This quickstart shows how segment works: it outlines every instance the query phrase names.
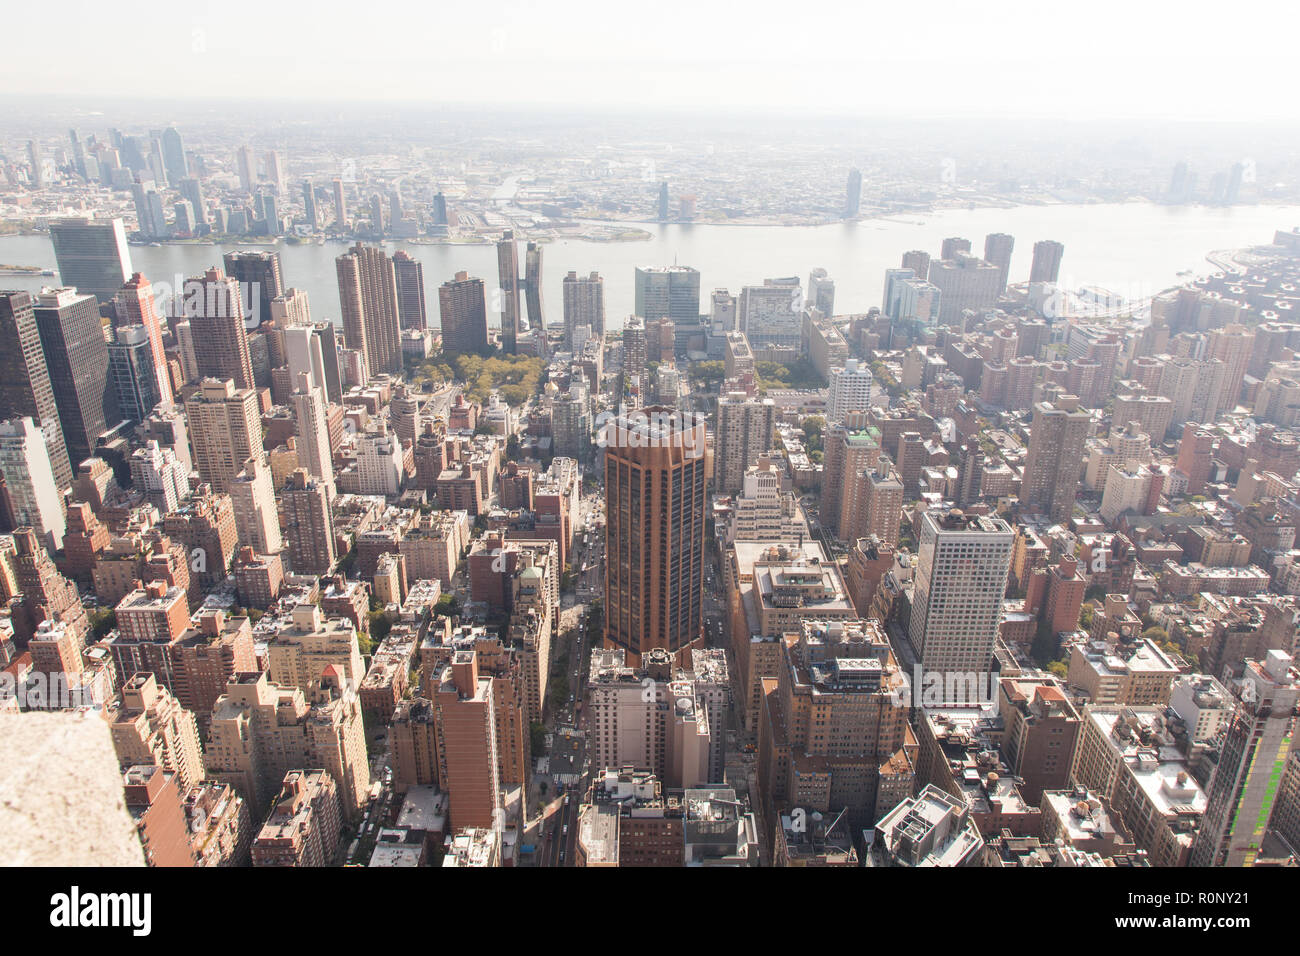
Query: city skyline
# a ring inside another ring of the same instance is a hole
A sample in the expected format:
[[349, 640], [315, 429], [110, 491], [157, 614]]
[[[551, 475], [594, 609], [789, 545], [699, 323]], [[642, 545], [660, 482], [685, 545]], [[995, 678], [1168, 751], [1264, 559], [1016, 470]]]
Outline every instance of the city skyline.
[[[0, 65], [0, 867], [31, 868], [10, 900], [19, 928], [111, 928], [178, 942], [195, 913], [187, 868], [220, 869], [209, 902], [276, 899], [284, 916], [311, 916], [347, 869], [552, 869], [688, 869], [849, 869], [910, 927], [942, 908], [920, 870], [1029, 870], [958, 878], [977, 901], [1010, 898], [1011, 937], [1053, 947], [1102, 928], [1243, 929], [1281, 919], [1286, 870], [1300, 866], [1300, 121], [1288, 19], [1254, 0], [1235, 7], [936, 3], [904, 6], [547, 3], [507, 0], [476, 6], [139, 5], [123, 13], [79, 1], [4, 17], [16, 40]], [[128, 892], [94, 893], [65, 867], [141, 867]], [[383, 899], [404, 913], [428, 879], [390, 874]], [[421, 933], [410, 920], [370, 935], [381, 944]]]

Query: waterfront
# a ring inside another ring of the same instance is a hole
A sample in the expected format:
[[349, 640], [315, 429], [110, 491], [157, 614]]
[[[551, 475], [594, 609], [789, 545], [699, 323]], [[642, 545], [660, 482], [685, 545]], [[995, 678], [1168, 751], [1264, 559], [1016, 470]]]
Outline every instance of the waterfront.
[[[1066, 288], [1101, 287], [1131, 298], [1151, 294], [1186, 280], [1180, 273], [1213, 271], [1206, 253], [1270, 242], [1275, 230], [1300, 225], [1300, 207], [1263, 205], [1224, 207], [1130, 204], [1024, 206], [1005, 209], [952, 210], [822, 226], [649, 225], [650, 240], [617, 242], [561, 240], [545, 244], [544, 297], [548, 322], [561, 320], [561, 284], [566, 271], [599, 272], [605, 277], [608, 324], [617, 329], [632, 308], [634, 268], [643, 265], [690, 265], [701, 271], [702, 310], [707, 311], [709, 291], [722, 286], [736, 293], [744, 284], [760, 284], [764, 278], [795, 275], [805, 282], [812, 268], [825, 267], [836, 284], [836, 313], [862, 312], [880, 304], [884, 269], [898, 265], [903, 251], [920, 248], [937, 257], [943, 237], [967, 237], [978, 255], [988, 232], [1006, 232], [1016, 237], [1009, 281], [1027, 280], [1034, 241], [1052, 239], [1065, 243], [1061, 282]], [[338, 302], [334, 258], [347, 248], [342, 242], [288, 244], [247, 246], [279, 249], [286, 284], [308, 291], [314, 317], [338, 320]], [[389, 252], [402, 247], [423, 263], [430, 322], [437, 324], [437, 288], [461, 269], [495, 286], [496, 256], [491, 243], [384, 243]], [[132, 266], [157, 283], [197, 274], [240, 244], [180, 243], [131, 247]], [[56, 267], [46, 236], [0, 236], [0, 261], [21, 266]], [[49, 276], [0, 276], [1, 287], [36, 290], [55, 281]]]

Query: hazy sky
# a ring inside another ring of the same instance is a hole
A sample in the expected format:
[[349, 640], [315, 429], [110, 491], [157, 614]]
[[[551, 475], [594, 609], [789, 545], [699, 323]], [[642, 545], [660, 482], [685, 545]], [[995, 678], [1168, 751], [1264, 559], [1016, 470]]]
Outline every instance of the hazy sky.
[[621, 105], [672, 109], [771, 109], [863, 114], [1061, 116], [1073, 119], [1157, 116], [1178, 119], [1300, 120], [1293, 51], [1300, 10], [1284, 1], [1122, 0], [1062, 3], [1017, 0], [829, 3], [822, 0], [723, 2], [680, 0], [634, 3], [611, 0], [509, 0], [336, 2], [138, 0], [128, 5], [92, 0], [65, 0], [55, 8], [36, 3], [7, 4], [0, 21], [10, 41], [0, 62], [0, 93], [342, 99], [396, 99], [453, 104]]

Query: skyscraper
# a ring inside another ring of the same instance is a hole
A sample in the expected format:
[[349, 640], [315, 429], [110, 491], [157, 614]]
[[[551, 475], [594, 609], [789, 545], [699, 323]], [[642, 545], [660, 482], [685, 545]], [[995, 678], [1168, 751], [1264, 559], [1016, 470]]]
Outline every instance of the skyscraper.
[[262, 449], [262, 428], [256, 392], [250, 388], [237, 389], [231, 380], [205, 378], [200, 387], [185, 403], [194, 451], [195, 466], [203, 481], [211, 483], [216, 492], [224, 492], [249, 458]]
[[320, 227], [314, 188], [311, 180], [303, 180], [302, 185], [304, 208], [304, 218], [309, 229], [314, 232]]
[[940, 292], [939, 324], [958, 325], [965, 310], [978, 310], [994, 305], [999, 297], [998, 283], [1000, 274], [998, 268], [964, 251], [957, 251], [951, 259], [947, 257], [929, 264], [929, 281]]
[[300, 468], [290, 474], [281, 493], [285, 518], [285, 534], [289, 548], [291, 566], [297, 574], [327, 575], [333, 568], [336, 558], [331, 516], [329, 492], [325, 484], [311, 477], [306, 469]]
[[498, 273], [501, 298], [500, 322], [502, 350], [507, 354], [516, 354], [518, 336], [521, 329], [520, 282], [517, 244], [512, 231], [506, 230], [497, 244]]
[[427, 328], [427, 316], [422, 263], [411, 257], [405, 250], [397, 250], [393, 256], [393, 262], [397, 286], [399, 319], [401, 330], [412, 329], [423, 331]]
[[338, 329], [331, 321], [314, 325], [315, 337], [319, 344], [325, 379], [322, 387], [325, 401], [337, 404], [342, 404], [342, 375], [340, 367], [340, 354], [341, 346]]
[[718, 493], [733, 494], [742, 490], [746, 470], [757, 462], [759, 457], [771, 450], [776, 413], [774, 402], [769, 398], [751, 398], [743, 391], [720, 396], [717, 403], [716, 431], [714, 447], [714, 487]]
[[1073, 513], [1090, 419], [1088, 413], [1079, 409], [1077, 396], [1061, 395], [1056, 403], [1040, 402], [1035, 405], [1020, 495], [1021, 506], [1027, 510], [1040, 512], [1054, 522], [1065, 522]]
[[197, 376], [232, 380], [237, 389], [251, 389], [255, 387], [242, 301], [238, 283], [234, 278], [228, 277], [218, 267], [212, 267], [203, 276], [187, 279], [180, 302], [181, 312], [189, 322]]
[[873, 378], [870, 369], [856, 358], [851, 358], [841, 367], [833, 367], [830, 372], [830, 386], [827, 407], [827, 424], [843, 422], [850, 411], [866, 411], [870, 406], [870, 400]]
[[1008, 234], [998, 233], [987, 234], [985, 241], [984, 259], [999, 269], [999, 295], [1005, 292], [1008, 280], [1011, 256], [1014, 245], [1014, 237]]
[[[1210, 330], [1207, 335], [1208, 343], [1206, 358], [1212, 361], [1217, 359], [1224, 363], [1224, 373], [1218, 406], [1228, 411], [1233, 410], [1240, 399], [1243, 382], [1254, 344], [1254, 334], [1241, 324], [1232, 324], [1221, 328]], [[1109, 394], [1109, 379], [1106, 384]]]
[[475, 353], [486, 350], [488, 345], [486, 307], [483, 280], [469, 277], [467, 272], [461, 271], [453, 279], [443, 283], [439, 290], [440, 318], [444, 352], [455, 354]]
[[1030, 282], [1048, 282], [1055, 283], [1059, 281], [1060, 266], [1064, 248], [1063, 244], [1050, 240], [1042, 240], [1034, 244], [1030, 278]]
[[1246, 661], [1239, 701], [1222, 746], [1218, 763], [1208, 786], [1207, 805], [1193, 846], [1190, 866], [1249, 866], [1254, 863], [1270, 820], [1293, 741], [1296, 705], [1300, 698], [1300, 682], [1291, 655], [1279, 650], [1271, 650], [1264, 661]]
[[[928, 510], [922, 517], [913, 606], [909, 622], [909, 639], [924, 675], [975, 675], [978, 681], [990, 674], [1015, 534], [1005, 521], [991, 517], [970, 517], [955, 509], [943, 515]], [[945, 699], [945, 703], [962, 702]]]
[[150, 372], [154, 377], [159, 401], [171, 403], [174, 398], [162, 337], [162, 324], [155, 305], [151, 284], [141, 273], [134, 273], [118, 292], [114, 300], [116, 316], [115, 326], [138, 325], [144, 327], [149, 345]]
[[316, 334], [316, 330], [311, 324], [285, 328], [282, 333], [285, 361], [289, 370], [290, 384], [296, 386], [301, 375], [306, 375], [311, 386], [324, 389], [325, 381], [323, 354], [320, 340]]
[[752, 348], [779, 347], [798, 349], [802, 346], [803, 328], [803, 294], [797, 276], [763, 280], [763, 286], [743, 286], [738, 301], [738, 321]]
[[73, 473], [35, 318], [32, 296], [25, 291], [0, 292], [0, 420], [31, 416], [43, 433], [57, 489], [60, 493], [72, 484]]
[[149, 239], [166, 238], [171, 234], [165, 216], [161, 195], [155, 189], [146, 189], [143, 184], [136, 182], [131, 187], [135, 207], [138, 230], [142, 236]]
[[336, 263], [343, 329], [347, 346], [361, 353], [369, 375], [400, 371], [402, 366], [397, 284], [393, 261], [380, 248], [357, 243], [345, 254], [336, 258]]
[[667, 181], [662, 181], [659, 186], [657, 205], [657, 217], [660, 222], [666, 222], [669, 218], [669, 187]]
[[243, 464], [242, 470], [229, 481], [227, 490], [232, 500], [239, 545], [252, 548], [256, 554], [273, 554], [281, 551], [282, 543], [274, 486], [266, 453], [258, 446]]
[[50, 236], [61, 280], [64, 285], [95, 296], [101, 304], [109, 304], [132, 272], [130, 256], [124, 227], [121, 218], [101, 219], [76, 218], [52, 220], [50, 224]]
[[257, 164], [252, 150], [248, 145], [242, 145], [236, 152], [236, 170], [240, 183], [241, 190], [246, 193], [251, 193], [254, 185], [257, 181]]
[[181, 135], [175, 127], [168, 127], [161, 132], [161, 149], [168, 180], [172, 184], [177, 184], [189, 177], [190, 173]]
[[297, 387], [291, 397], [297, 423], [297, 444], [299, 464], [313, 477], [332, 487], [334, 479], [331, 450], [322, 389], [313, 385], [306, 373], [298, 375]]
[[43, 433], [28, 415], [6, 421], [0, 421], [0, 475], [4, 481], [3, 494], [15, 527], [28, 526], [35, 532], [41, 544], [52, 554], [62, 548], [66, 527], [61, 497], [54, 478]]
[[844, 214], [846, 218], [852, 218], [858, 215], [860, 209], [862, 185], [862, 173], [856, 166], [849, 171], [847, 183], [847, 194]]
[[647, 378], [647, 346], [645, 326], [642, 320], [634, 316], [625, 321], [622, 339], [622, 360], [623, 390], [624, 396], [635, 384], [639, 394], [643, 394], [648, 385]]
[[930, 258], [930, 254], [922, 250], [913, 250], [903, 254], [901, 266], [906, 269], [911, 269], [917, 279], [928, 281]]
[[647, 651], [658, 646], [676, 654], [700, 638], [707, 447], [704, 420], [659, 405], [621, 415], [605, 428], [606, 514], [606, 575], [605, 644], [624, 648], [634, 666]]
[[431, 695], [439, 747], [437, 751], [439, 784], [449, 795], [449, 816], [452, 827], [490, 827], [498, 825], [501, 800], [497, 745], [496, 704], [492, 677], [479, 677], [476, 650], [454, 650], [450, 664], [444, 668]]
[[122, 422], [115, 390], [109, 376], [109, 358], [98, 306], [94, 296], [66, 289], [46, 289], [40, 294], [34, 312], [70, 459], [78, 463], [92, 456], [99, 437]]
[[949, 260], [956, 258], [958, 253], [970, 253], [972, 248], [970, 240], [962, 237], [949, 237], [942, 240], [940, 259]]
[[193, 215], [194, 228], [198, 232], [205, 232], [205, 228], [209, 223], [209, 217], [205, 200], [200, 181], [196, 178], [191, 177], [180, 181], [178, 189], [183, 199], [189, 202]]
[[44, 158], [39, 144], [34, 140], [28, 140], [27, 147], [30, 180], [33, 187], [39, 189], [45, 185], [44, 172]]
[[285, 292], [279, 252], [241, 251], [224, 254], [223, 260], [226, 275], [237, 280], [240, 284], [241, 301], [246, 307], [245, 328], [250, 331], [254, 330], [264, 322], [272, 319], [271, 302]]
[[285, 180], [282, 158], [277, 150], [271, 150], [266, 153], [264, 158], [267, 172], [267, 177], [276, 187], [277, 192], [283, 193]]
[[523, 281], [523, 289], [529, 325], [535, 335], [545, 336], [545, 322], [543, 314], [542, 293], [542, 247], [539, 243], [531, 241], [527, 244], [525, 258], [525, 273]]
[[119, 409], [124, 420], [135, 423], [142, 422], [159, 402], [158, 381], [147, 330], [141, 325], [122, 325], [114, 331], [115, 340], [108, 345], [110, 379], [116, 393]]
[[589, 276], [581, 277], [571, 270], [563, 281], [563, 313], [566, 345], [572, 346], [574, 329], [580, 326], [590, 327], [592, 336], [598, 340], [603, 340], [605, 324], [604, 282], [598, 272], [593, 271]]
[[83, 144], [76, 129], [72, 127], [69, 131], [69, 139], [74, 165], [78, 174], [87, 180], [94, 179], [89, 173], [87, 165], [87, 155]]
[[337, 231], [346, 231], [348, 224], [347, 210], [342, 180], [335, 178], [333, 182], [333, 189], [336, 223]]
[[834, 315], [835, 282], [830, 278], [826, 269], [819, 267], [813, 269], [810, 273], [806, 299], [807, 305], [818, 310], [824, 318], [829, 318]]
[[901, 304], [903, 296], [903, 286], [905, 282], [915, 279], [915, 272], [909, 267], [886, 269], [885, 274], [882, 307], [883, 314], [890, 318], [898, 318], [901, 313]]
[[634, 301], [634, 313], [648, 322], [667, 317], [676, 325], [697, 325], [700, 317], [700, 275], [698, 270], [684, 266], [665, 267], [637, 267], [635, 274]]

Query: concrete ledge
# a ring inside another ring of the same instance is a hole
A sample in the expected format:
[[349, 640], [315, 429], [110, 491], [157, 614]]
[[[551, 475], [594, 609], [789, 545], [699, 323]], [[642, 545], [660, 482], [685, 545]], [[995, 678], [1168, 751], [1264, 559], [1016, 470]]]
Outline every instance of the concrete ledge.
[[125, 807], [122, 779], [107, 723], [96, 713], [0, 713], [0, 866], [144, 866], [144, 856], [131, 815]]

